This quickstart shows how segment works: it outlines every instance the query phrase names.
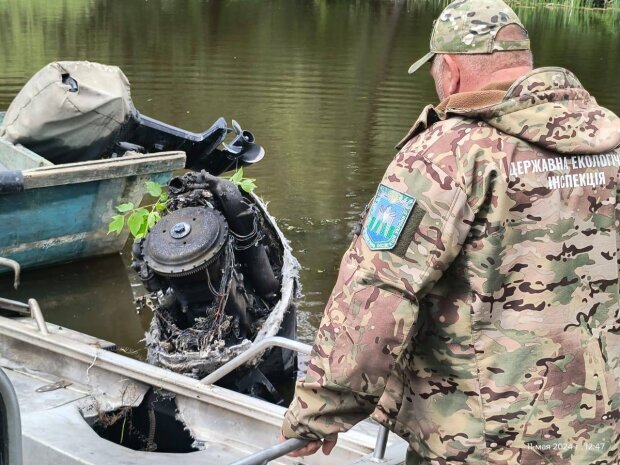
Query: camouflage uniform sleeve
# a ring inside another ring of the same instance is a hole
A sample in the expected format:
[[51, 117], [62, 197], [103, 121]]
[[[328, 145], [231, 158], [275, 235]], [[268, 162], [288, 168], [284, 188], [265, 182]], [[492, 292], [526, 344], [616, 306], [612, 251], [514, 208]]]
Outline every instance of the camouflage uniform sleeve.
[[[474, 216], [467, 202], [467, 196], [454, 180], [423, 155], [411, 154], [405, 147], [390, 164], [364, 223], [362, 235], [356, 237], [342, 260], [338, 279], [327, 305], [314, 344], [305, 379], [297, 383], [295, 398], [286, 414], [283, 429], [284, 437], [316, 439], [347, 430], [371, 414], [385, 387], [387, 379], [398, 358], [412, 338], [419, 309], [418, 301], [428, 292], [460, 251]], [[415, 201], [401, 229], [397, 228], [398, 241], [388, 250], [379, 250], [368, 233], [373, 227], [379, 193], [386, 188], [394, 195], [404, 194]]]

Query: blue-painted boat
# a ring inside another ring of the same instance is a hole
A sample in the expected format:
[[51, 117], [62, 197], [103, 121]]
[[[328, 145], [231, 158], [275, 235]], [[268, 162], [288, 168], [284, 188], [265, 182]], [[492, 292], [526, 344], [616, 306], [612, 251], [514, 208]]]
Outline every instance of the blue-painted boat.
[[13, 144], [0, 137], [0, 255], [18, 261], [24, 268], [41, 266], [119, 252], [127, 240], [128, 232], [108, 235], [108, 225], [118, 203], [129, 201], [139, 205], [145, 193], [145, 182], [150, 181], [165, 183], [171, 178], [173, 171], [184, 168], [186, 158], [185, 153], [180, 151], [143, 154], [130, 153], [122, 157], [56, 165], [22, 146]]

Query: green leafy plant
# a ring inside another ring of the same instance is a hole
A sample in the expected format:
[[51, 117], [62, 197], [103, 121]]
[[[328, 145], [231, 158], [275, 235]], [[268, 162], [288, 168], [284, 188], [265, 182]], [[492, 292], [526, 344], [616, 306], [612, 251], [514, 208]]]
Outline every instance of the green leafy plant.
[[244, 178], [243, 167], [241, 167], [228, 179], [247, 193], [252, 193], [255, 189], [257, 187], [255, 183], [255, 179]]
[[116, 210], [121, 214], [113, 216], [109, 225], [108, 234], [113, 233], [119, 235], [122, 231], [126, 224], [134, 238], [143, 238], [161, 218], [161, 213], [167, 210], [166, 203], [168, 199], [168, 193], [163, 190], [161, 185], [151, 181], [145, 183], [148, 194], [156, 198], [155, 203], [141, 207], [136, 207], [132, 202], [123, 203], [116, 206]]
[[[108, 234], [115, 233], [119, 235], [127, 225], [133, 237], [137, 239], [145, 237], [147, 234], [161, 218], [161, 213], [167, 210], [166, 203], [168, 199], [168, 193], [163, 190], [163, 186], [153, 182], [146, 182], [146, 188], [149, 195], [156, 198], [155, 203], [145, 206], [137, 207], [131, 202], [123, 203], [116, 206], [116, 210], [121, 214], [112, 217], [109, 225]], [[255, 179], [244, 178], [243, 168], [239, 168], [229, 179], [234, 184], [243, 190], [248, 193], [252, 193], [256, 188]]]

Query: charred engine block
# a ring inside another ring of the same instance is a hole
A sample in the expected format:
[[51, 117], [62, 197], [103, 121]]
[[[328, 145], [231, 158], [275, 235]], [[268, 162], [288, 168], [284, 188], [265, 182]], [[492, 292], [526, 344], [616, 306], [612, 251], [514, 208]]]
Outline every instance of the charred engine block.
[[201, 346], [222, 339], [227, 346], [255, 336], [258, 325], [269, 312], [273, 303], [279, 299], [280, 281], [276, 275], [279, 265], [277, 257], [269, 253], [272, 244], [254, 204], [231, 182], [211, 175], [204, 171], [200, 173], [191, 172], [172, 180], [169, 185], [170, 197], [168, 204], [169, 213], [158, 222], [145, 238], [135, 242], [133, 249], [134, 260], [132, 264], [147, 290], [157, 296], [155, 315], [170, 332], [178, 330], [179, 334], [170, 338], [174, 350], [202, 350]]

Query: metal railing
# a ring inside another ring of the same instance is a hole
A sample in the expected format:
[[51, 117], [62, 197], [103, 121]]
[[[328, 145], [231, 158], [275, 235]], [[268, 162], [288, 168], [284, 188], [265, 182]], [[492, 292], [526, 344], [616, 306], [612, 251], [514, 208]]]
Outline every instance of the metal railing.
[[304, 354], [309, 355], [311, 350], [311, 346], [287, 338], [276, 336], [272, 336], [264, 339], [252, 345], [250, 348], [228, 362], [199, 381], [204, 384], [212, 384], [218, 381], [225, 376], [249, 361], [262, 354], [266, 350], [273, 347], [279, 347], [299, 352]]
[[235, 462], [230, 465], [266, 465], [269, 461], [277, 459], [282, 457], [305, 446], [310, 441], [302, 439], [289, 439], [281, 443], [262, 450], [249, 456]]
[[[266, 350], [273, 347], [279, 347], [299, 352], [304, 354], [309, 355], [311, 351], [311, 346], [283, 337], [276, 336], [264, 339], [254, 344], [246, 351], [231, 360], [200, 381], [204, 384], [213, 384], [237, 368], [259, 356]], [[283, 457], [289, 453], [302, 448], [310, 441], [303, 439], [288, 439], [281, 443], [259, 451], [249, 456], [235, 462], [229, 465], [265, 465], [270, 461]], [[375, 448], [373, 454], [373, 459], [379, 461], [384, 458], [386, 449], [389, 432], [387, 428], [382, 426], [379, 431], [377, 436]]]
[[385, 456], [385, 455], [389, 433], [388, 427], [382, 426], [379, 431], [377, 435], [375, 447], [373, 454], [373, 459], [382, 460]]
[[13, 260], [0, 257], [0, 266], [8, 267], [13, 269], [14, 273], [14, 288], [17, 289], [20, 283], [20, 276], [21, 268], [18, 262]]
[[[21, 302], [3, 298], [0, 298], [0, 308], [22, 314], [30, 315], [36, 322], [38, 330], [44, 335], [49, 335], [49, 331], [40, 307], [38, 303], [35, 299], [29, 299], [27, 305]], [[13, 260], [0, 257], [0, 266], [4, 266], [12, 268], [14, 271], [14, 286], [16, 290], [19, 287], [20, 279], [20, 273], [21, 269], [19, 263]]]
[[45, 320], [38, 302], [34, 299], [29, 299], [28, 304], [4, 298], [0, 298], [0, 309], [7, 310], [26, 315], [30, 315], [35, 321], [38, 329], [43, 335], [49, 335], [49, 331]]

